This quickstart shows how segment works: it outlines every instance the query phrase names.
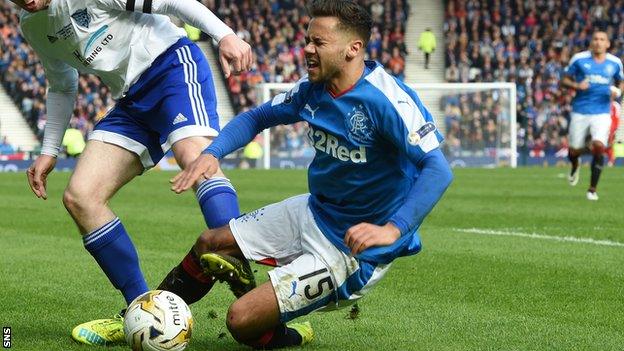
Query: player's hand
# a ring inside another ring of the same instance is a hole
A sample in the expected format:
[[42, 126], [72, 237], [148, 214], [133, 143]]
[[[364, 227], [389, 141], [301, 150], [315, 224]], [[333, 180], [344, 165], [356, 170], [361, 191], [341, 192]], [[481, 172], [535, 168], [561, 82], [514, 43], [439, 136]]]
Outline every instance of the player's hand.
[[253, 61], [253, 57], [251, 47], [250, 45], [241, 39], [235, 34], [229, 34], [221, 39], [219, 43], [219, 59], [226, 78], [228, 78], [231, 73], [238, 74], [251, 68]]
[[209, 179], [211, 177], [216, 173], [219, 167], [219, 162], [213, 155], [207, 154], [202, 154], [185, 169], [170, 180], [172, 184], [171, 190], [179, 194], [189, 189], [201, 178]]
[[369, 247], [378, 246], [385, 246], [393, 244], [400, 236], [400, 231], [396, 226], [391, 223], [381, 226], [368, 223], [360, 223], [349, 228], [346, 233], [344, 240], [345, 244], [351, 249], [351, 255], [357, 255]]
[[610, 89], [611, 99], [615, 100], [619, 98], [622, 94], [622, 92], [618, 87], [614, 86], [610, 86]]
[[586, 79], [581, 82], [577, 84], [577, 86], [576, 90], [585, 90], [589, 89], [590, 85], [589, 81]]
[[56, 163], [56, 157], [51, 156], [42, 154], [31, 164], [27, 171], [27, 176], [30, 187], [34, 194], [39, 198], [46, 200], [47, 198], [46, 185], [47, 187], [47, 177], [49, 173], [53, 170]]

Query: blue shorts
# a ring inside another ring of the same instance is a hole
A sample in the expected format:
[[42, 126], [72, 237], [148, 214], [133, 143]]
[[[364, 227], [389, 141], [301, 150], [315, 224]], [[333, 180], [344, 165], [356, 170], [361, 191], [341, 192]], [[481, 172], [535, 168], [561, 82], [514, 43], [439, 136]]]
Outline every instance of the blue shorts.
[[96, 140], [120, 146], [138, 155], [145, 169], [156, 165], [174, 143], [185, 138], [196, 136], [216, 137], [220, 131], [216, 106], [216, 98], [211, 71], [207, 61], [200, 48], [185, 36], [170, 47], [155, 60], [139, 79], [96, 126], [89, 136], [89, 140]]

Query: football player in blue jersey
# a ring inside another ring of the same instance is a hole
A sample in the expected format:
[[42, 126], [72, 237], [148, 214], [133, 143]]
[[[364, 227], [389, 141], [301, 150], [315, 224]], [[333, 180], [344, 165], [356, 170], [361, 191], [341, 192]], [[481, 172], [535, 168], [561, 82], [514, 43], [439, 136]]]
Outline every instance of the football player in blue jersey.
[[[571, 170], [568, 180], [570, 185], [575, 186], [579, 180], [579, 158], [585, 148], [585, 142], [587, 135], [591, 135], [591, 151], [592, 155], [590, 184], [586, 196], [588, 200], [598, 200], [598, 196], [596, 191], [598, 182], [604, 163], [605, 148], [608, 144], [611, 121], [610, 112], [611, 100], [619, 98], [624, 87], [624, 74], [621, 59], [607, 52], [610, 42], [606, 32], [598, 30], [593, 33], [589, 51], [580, 52], [574, 55], [565, 70], [565, 75], [562, 79], [562, 85], [576, 90], [576, 95], [572, 102], [572, 111], [569, 129], [569, 158], [571, 162]], [[613, 84], [619, 84], [618, 88]]]
[[[418, 228], [451, 183], [452, 173], [439, 147], [442, 140], [431, 115], [413, 90], [386, 72], [379, 63], [363, 60], [372, 25], [371, 16], [355, 0], [315, 0], [309, 7], [311, 18], [307, 32], [305, 51], [308, 75], [302, 79], [288, 92], [278, 95], [270, 101], [233, 119], [202, 155], [172, 179], [172, 190], [180, 194], [199, 180], [212, 177], [222, 157], [248, 143], [263, 129], [278, 125], [306, 121], [316, 154], [308, 170], [309, 192], [259, 209], [230, 221], [229, 225], [205, 231], [192, 248], [200, 258], [204, 276], [231, 283], [244, 283], [251, 279], [240, 263], [247, 259], [272, 264], [277, 267], [269, 272], [269, 281], [246, 293], [230, 306], [227, 316], [227, 327], [237, 341], [256, 348], [269, 349], [304, 344], [312, 340], [313, 332], [309, 323], [285, 324], [293, 319], [317, 310], [329, 310], [349, 305], [367, 293], [386, 274], [394, 259], [418, 253], [421, 247]], [[181, 279], [165, 279], [159, 288], [173, 291], [185, 299], [197, 300], [197, 294]], [[211, 282], [200, 293], [208, 293]]]

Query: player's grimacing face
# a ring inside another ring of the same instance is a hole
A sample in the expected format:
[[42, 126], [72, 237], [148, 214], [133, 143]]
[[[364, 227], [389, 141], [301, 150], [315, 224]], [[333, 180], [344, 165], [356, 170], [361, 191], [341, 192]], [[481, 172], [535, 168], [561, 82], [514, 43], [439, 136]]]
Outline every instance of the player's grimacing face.
[[610, 42], [609, 41], [606, 33], [604, 32], [595, 32], [592, 37], [591, 44], [591, 51], [596, 54], [601, 54], [605, 53], [610, 46]]
[[36, 12], [44, 9], [48, 7], [50, 2], [50, 0], [10, 0], [21, 8], [29, 12]]
[[338, 75], [344, 64], [346, 43], [343, 35], [337, 30], [338, 26], [338, 19], [334, 17], [316, 17], [311, 20], [308, 27], [306, 39], [306, 45], [304, 50], [307, 64], [308, 79], [312, 82], [326, 82]]

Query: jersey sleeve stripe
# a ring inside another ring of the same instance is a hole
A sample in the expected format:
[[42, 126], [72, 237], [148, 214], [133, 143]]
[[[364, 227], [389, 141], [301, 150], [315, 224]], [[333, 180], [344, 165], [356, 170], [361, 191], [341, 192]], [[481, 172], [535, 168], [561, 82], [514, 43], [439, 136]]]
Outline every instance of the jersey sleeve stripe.
[[586, 58], [590, 58], [591, 57], [591, 53], [588, 51], [584, 51], [573, 55], [568, 65], [565, 69], [565, 71], [569, 71], [568, 70], [574, 63], [580, 59]]
[[152, 4], [153, 0], [127, 0], [126, 5], [126, 11], [135, 12], [140, 12], [148, 14], [152, 14]]
[[306, 82], [309, 80], [308, 79], [307, 75], [300, 79], [290, 91], [284, 92], [277, 95], [271, 100], [271, 107], [281, 104], [285, 102], [287, 98], [292, 98], [293, 95], [297, 94], [302, 83]]
[[148, 14], [150, 14], [152, 11], [152, 0], [144, 0], [143, 5], [142, 12]]
[[391, 76], [384, 71], [383, 67], [378, 67], [365, 78], [383, 94], [393, 106], [403, 121], [408, 131], [411, 132], [417, 130], [427, 122], [416, 101], [404, 90], [399, 85]]

